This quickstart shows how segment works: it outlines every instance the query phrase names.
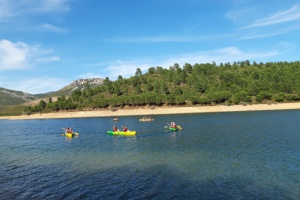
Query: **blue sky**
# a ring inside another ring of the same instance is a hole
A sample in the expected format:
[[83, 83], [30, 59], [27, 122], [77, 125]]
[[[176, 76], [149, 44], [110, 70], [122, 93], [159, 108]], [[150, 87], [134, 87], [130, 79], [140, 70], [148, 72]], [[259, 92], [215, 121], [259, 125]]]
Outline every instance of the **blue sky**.
[[127, 78], [135, 74], [137, 68], [141, 69], [144, 74], [149, 68], [159, 66], [167, 68], [177, 62], [181, 67], [186, 63], [222, 63], [247, 60], [259, 62], [298, 61], [300, 53], [300, 1], [292, 0], [147, 0], [18, 0], [0, 0], [0, 87], [27, 92], [32, 94], [43, 93], [57, 90], [77, 79], [84, 78], [107, 78], [114, 80], [120, 75]]

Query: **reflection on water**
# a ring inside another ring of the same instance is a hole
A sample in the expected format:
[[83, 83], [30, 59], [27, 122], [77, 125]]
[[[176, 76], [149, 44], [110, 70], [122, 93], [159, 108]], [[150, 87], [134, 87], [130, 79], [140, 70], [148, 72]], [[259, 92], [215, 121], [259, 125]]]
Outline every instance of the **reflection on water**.
[[[220, 113], [180, 115], [170, 115], [152, 116], [156, 120], [148, 124], [137, 121], [140, 117], [125, 117], [119, 118], [119, 125], [125, 125], [137, 131], [137, 135], [132, 137], [110, 135], [106, 133], [115, 122], [108, 118], [63, 119], [39, 120], [0, 120], [0, 128], [0, 195], [2, 199], [74, 199], [78, 198], [127, 199], [298, 199], [300, 192], [300, 150], [299, 146], [300, 138], [300, 126], [299, 128], [300, 111], [270, 111], [262, 112]], [[79, 133], [78, 137], [69, 138], [62, 135], [61, 128], [73, 125], [75, 131]], [[165, 125], [171, 121], [177, 122], [184, 129], [173, 132], [165, 129]]]

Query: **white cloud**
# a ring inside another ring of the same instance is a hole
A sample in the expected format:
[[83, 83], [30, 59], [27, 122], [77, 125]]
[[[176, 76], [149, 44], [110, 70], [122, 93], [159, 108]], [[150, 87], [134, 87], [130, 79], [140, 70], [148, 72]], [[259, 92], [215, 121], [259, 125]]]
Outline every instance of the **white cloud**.
[[137, 68], [139, 68], [143, 71], [146, 70], [151, 67], [149, 63], [146, 63], [142, 61], [124, 61], [118, 60], [118, 61], [111, 63], [103, 70], [104, 74], [106, 74], [107, 75], [103, 78], [108, 77], [113, 80], [117, 79], [117, 78], [120, 74], [123, 78], [131, 76], [135, 74]]
[[176, 63], [177, 63], [181, 66], [182, 66], [186, 63], [194, 64], [197, 63], [212, 63], [213, 61], [217, 63], [217, 64], [230, 62], [231, 63], [236, 61], [255, 60], [255, 61], [270, 58], [275, 56], [278, 55], [278, 51], [260, 52], [249, 52], [243, 51], [239, 49], [236, 47], [227, 47], [225, 48], [219, 49], [211, 51], [205, 51], [191, 54], [181, 55], [177, 56], [173, 58], [167, 59], [160, 65], [165, 67], [168, 66], [173, 66], [175, 62]]
[[223, 35], [224, 36], [210, 36], [192, 37], [194, 36], [188, 37], [167, 36], [147, 37], [140, 37], [122, 38], [118, 38], [106, 39], [102, 40], [103, 42], [122, 43], [152, 43], [171, 42], [193, 42], [202, 41], [210, 39], [214, 39], [222, 37], [227, 37]]
[[21, 80], [17, 81], [1, 82], [0, 83], [1, 85], [5, 85], [5, 88], [14, 90], [26, 92], [32, 94], [37, 94], [49, 92], [54, 91], [56, 91], [71, 83], [72, 80], [60, 79], [48, 77], [38, 77], [40, 78], [36, 78]]
[[25, 43], [21, 42], [16, 42], [14, 43], [8, 40], [0, 40], [0, 71], [9, 70], [26, 69], [31, 68], [35, 66], [35, 62], [48, 62], [59, 61], [61, 57], [55, 56], [44, 56], [51, 54], [51, 51], [41, 49], [39, 45], [29, 45]]
[[13, 12], [12, 13], [10, 6], [11, 8], [10, 3], [13, 3], [10, 1], [4, 0], [0, 0], [0, 22], [3, 21], [4, 21], [8, 18], [12, 17], [14, 15]]
[[42, 26], [40, 26], [42, 30], [54, 32], [61, 33], [63, 33], [67, 31], [63, 28], [59, 28], [61, 27], [56, 26], [46, 23], [42, 24], [40, 25]]
[[60, 61], [60, 57], [56, 56], [50, 56], [52, 57], [38, 58], [35, 60], [38, 62], [51, 62]]
[[13, 43], [7, 40], [0, 40], [0, 72], [1, 70], [18, 69], [27, 68], [28, 66], [27, 60], [28, 58], [29, 48], [26, 44], [21, 42]]
[[90, 73], [84, 73], [86, 74], [82, 74], [78, 76], [83, 79], [92, 78], [103, 78], [100, 74]]
[[249, 21], [253, 21], [253, 19], [258, 18], [265, 15], [266, 13], [265, 4], [266, 3], [262, 2], [259, 4], [254, 4], [252, 0], [228, 0], [230, 1], [225, 1], [227, 2], [229, 6], [227, 11], [225, 12], [224, 17], [232, 22], [236, 25], [248, 23]]
[[291, 9], [279, 12], [274, 14], [269, 17], [257, 20], [253, 23], [249, 25], [243, 27], [240, 29], [247, 29], [257, 27], [267, 26], [271, 25], [276, 24], [298, 20], [300, 20], [300, 4], [294, 5]]
[[[299, 20], [300, 22], [300, 4], [294, 4], [287, 9], [283, 9], [282, 6], [278, 8], [279, 4], [275, 4], [271, 8], [266, 10], [265, 8], [270, 6], [268, 2], [263, 2], [260, 4], [252, 5], [254, 4], [247, 0], [245, 1], [235, 1], [232, 8], [225, 14], [225, 17], [231, 20], [237, 24], [244, 24], [237, 29], [239, 36], [238, 38], [243, 40], [248, 39], [252, 39], [272, 37], [279, 35], [287, 34], [292, 31], [300, 30]], [[287, 3], [285, 6], [289, 5]]]
[[34, 2], [29, 6], [33, 6], [32, 9], [32, 11], [47, 12], [67, 12], [70, 10], [70, 6], [67, 4], [71, 1], [69, 0], [40, 0], [36, 1], [32, 1]]
[[258, 32], [260, 33], [256, 32], [251, 32], [251, 31], [247, 33], [246, 32], [243, 36], [242, 35], [240, 39], [243, 40], [251, 39], [262, 38], [274, 36], [284, 34], [288, 32], [284, 30], [275, 30], [275, 31], [264, 33]]
[[225, 17], [233, 21], [234, 22], [239, 22], [243, 20], [245, 20], [245, 16], [251, 16], [253, 14], [254, 10], [253, 8], [249, 8], [249, 7], [246, 9], [236, 8], [228, 11], [225, 15]]
[[7, 21], [13, 18], [18, 17], [27, 17], [30, 15], [38, 15], [52, 13], [59, 13], [68, 12], [70, 9], [69, 2], [72, 0], [18, 0], [0, 0], [0, 22]]

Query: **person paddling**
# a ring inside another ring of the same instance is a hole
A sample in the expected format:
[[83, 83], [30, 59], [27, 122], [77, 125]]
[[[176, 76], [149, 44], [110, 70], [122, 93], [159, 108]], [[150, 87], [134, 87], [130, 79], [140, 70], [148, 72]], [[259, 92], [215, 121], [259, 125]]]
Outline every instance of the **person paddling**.
[[176, 128], [176, 126], [175, 122], [171, 122], [170, 127], [172, 128]]
[[117, 127], [115, 126], [113, 126], [113, 132], [115, 132], [119, 131]]
[[124, 133], [125, 132], [128, 131], [127, 127], [126, 126], [122, 126], [123, 128]]
[[72, 129], [68, 127], [66, 129], [66, 133], [72, 133]]

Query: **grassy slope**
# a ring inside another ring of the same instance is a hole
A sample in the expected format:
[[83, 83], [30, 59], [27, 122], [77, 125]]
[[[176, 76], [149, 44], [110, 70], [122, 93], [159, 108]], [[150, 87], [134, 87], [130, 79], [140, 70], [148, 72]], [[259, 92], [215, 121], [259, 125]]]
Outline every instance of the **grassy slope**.
[[[47, 98], [41, 98], [43, 99], [39, 99], [26, 102], [21, 103], [18, 105], [10, 105], [0, 106], [0, 116], [18, 115], [19, 115], [23, 114], [25, 106], [34, 106], [38, 105], [41, 100], [45, 100], [43, 101], [48, 102], [49, 99]], [[54, 101], [57, 101], [57, 97], [52, 97], [53, 102]]]
[[0, 106], [0, 116], [16, 115], [20, 115], [23, 114], [24, 108], [26, 106], [22, 105], [9, 105], [7, 106]]
[[18, 98], [11, 97], [9, 94], [4, 93], [0, 93], [0, 105], [12, 105], [21, 104], [25, 102], [25, 100]]

